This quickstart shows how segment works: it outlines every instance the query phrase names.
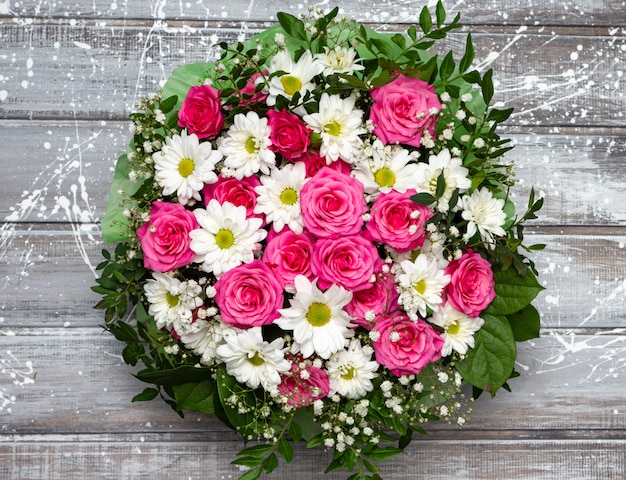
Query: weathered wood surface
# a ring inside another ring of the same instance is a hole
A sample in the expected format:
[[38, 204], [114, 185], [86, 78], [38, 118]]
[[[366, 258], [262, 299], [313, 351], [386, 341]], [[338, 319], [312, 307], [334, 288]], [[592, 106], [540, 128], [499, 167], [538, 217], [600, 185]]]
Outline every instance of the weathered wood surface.
[[[99, 230], [114, 163], [129, 141], [125, 119], [138, 97], [158, 87], [178, 63], [213, 59], [212, 44], [256, 32], [274, 21], [276, 11], [303, 12], [311, 2], [235, 0], [220, 4], [211, 0], [187, 2], [111, 0], [25, 1], [0, 0], [0, 253], [0, 478], [22, 479], [77, 478], [190, 478], [233, 479], [241, 472], [229, 463], [241, 446], [236, 436], [211, 418], [189, 413], [183, 421], [162, 402], [131, 404], [130, 399], [144, 387], [121, 360], [121, 346], [99, 327], [103, 318], [92, 307], [98, 297], [90, 291], [101, 246]], [[385, 479], [620, 479], [626, 477], [626, 127], [626, 3], [622, 0], [574, 0], [531, 2], [479, 0], [474, 2], [443, 2], [450, 12], [460, 12], [476, 43], [476, 67], [495, 70], [497, 100], [517, 109], [505, 132], [518, 146], [509, 156], [515, 162], [520, 184], [515, 199], [521, 207], [531, 184], [545, 197], [545, 206], [527, 239], [549, 246], [535, 257], [545, 289], [536, 303], [543, 317], [542, 337], [521, 347], [517, 367], [523, 376], [510, 382], [514, 393], [502, 392], [494, 399], [480, 397], [464, 429], [433, 423], [430, 435], [418, 439], [405, 455], [382, 466]], [[431, 0], [381, 1], [347, 0], [340, 5], [345, 13], [380, 29], [404, 29]], [[327, 452], [298, 449], [299, 462], [279, 468], [273, 479], [318, 479], [329, 458]], [[464, 35], [455, 33], [445, 46], [462, 51]]]

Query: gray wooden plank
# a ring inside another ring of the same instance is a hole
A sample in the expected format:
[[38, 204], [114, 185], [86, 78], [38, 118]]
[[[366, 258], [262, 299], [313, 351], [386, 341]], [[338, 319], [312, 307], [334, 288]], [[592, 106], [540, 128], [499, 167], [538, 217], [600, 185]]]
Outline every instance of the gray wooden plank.
[[[432, 441], [417, 439], [407, 449], [404, 454], [379, 464], [383, 478], [398, 480], [414, 480], [420, 478], [439, 480], [459, 479], [556, 480], [568, 479], [585, 480], [615, 480], [623, 477], [626, 470], [626, 445], [623, 440], [605, 441], [566, 440], [514, 441], [499, 442], [468, 440]], [[236, 479], [243, 472], [229, 463], [240, 447], [239, 443], [228, 440], [217, 442], [187, 442], [184, 435], [176, 441], [165, 443], [151, 442], [139, 437], [127, 442], [104, 442], [88, 437], [73, 443], [61, 440], [48, 441], [45, 437], [33, 442], [0, 443], [0, 474], [4, 478], [53, 479], [114, 478], [120, 480], [182, 478], [190, 480], [219, 479]], [[269, 478], [281, 480], [345, 479], [347, 475], [337, 471], [323, 476], [323, 470], [332, 458], [329, 452], [307, 450], [300, 446], [295, 449], [295, 460], [289, 465], [282, 464]]]
[[[51, 23], [41, 24], [22, 23], [0, 25], [0, 37], [6, 45], [0, 64], [2, 71], [0, 116], [4, 118], [124, 118], [139, 97], [159, 88], [174, 68], [185, 62], [207, 61], [215, 57], [211, 46], [220, 40], [232, 41], [241, 33], [240, 29], [207, 27], [200, 24], [197, 29], [156, 23], [149, 26]], [[560, 126], [621, 126], [624, 121], [626, 79], [620, 73], [626, 54], [626, 38], [608, 34], [587, 36], [585, 30], [570, 34], [537, 27], [512, 29], [504, 33], [482, 28], [473, 32], [476, 50], [476, 66], [481, 69], [494, 68], [497, 89], [494, 101], [517, 109], [510, 124]], [[465, 34], [454, 34], [441, 45], [442, 50], [449, 48], [461, 53], [465, 45]], [[255, 33], [251, 28], [245, 34]]]
[[[193, 2], [162, 1], [156, 4], [143, 2], [98, 0], [84, 1], [73, 0], [61, 3], [53, 2], [5, 2], [0, 10], [0, 18], [16, 16], [40, 18], [61, 17], [79, 21], [83, 18], [124, 19], [134, 18], [157, 19], [196, 19], [230, 21], [262, 21], [275, 20], [277, 11], [285, 11], [297, 15], [306, 13], [308, 6], [329, 9], [331, 5], [308, 0], [296, 3], [283, 0], [274, 0], [270, 2], [257, 2], [246, 0], [235, 0], [225, 3], [217, 3], [211, 0], [200, 0]], [[538, 25], [615, 25], [615, 13], [625, 7], [622, 0], [565, 0], [558, 2], [540, 2], [532, 6], [523, 2], [508, 2], [496, 4], [488, 0], [477, 0], [469, 4], [448, 0], [444, 2], [450, 16], [460, 11], [464, 24], [489, 24], [493, 23]], [[419, 12], [425, 4], [432, 8], [435, 2], [423, 0], [383, 1], [374, 3], [364, 0], [346, 0], [340, 3], [341, 12], [362, 21], [372, 22], [413, 23], [419, 21]]]

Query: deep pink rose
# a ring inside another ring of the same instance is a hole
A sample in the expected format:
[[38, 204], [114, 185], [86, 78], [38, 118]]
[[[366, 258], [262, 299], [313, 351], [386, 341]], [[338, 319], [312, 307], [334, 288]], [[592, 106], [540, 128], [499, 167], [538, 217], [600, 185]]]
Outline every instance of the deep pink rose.
[[425, 226], [427, 221], [434, 214], [427, 207], [414, 202], [409, 198], [415, 194], [415, 190], [408, 190], [403, 194], [393, 190], [386, 194], [380, 194], [374, 202], [370, 210], [370, 219], [366, 225], [367, 231], [374, 241], [386, 244], [394, 248], [399, 253], [410, 251], [423, 245], [426, 235]]
[[375, 329], [380, 335], [379, 339], [373, 343], [376, 361], [389, 369], [391, 373], [398, 376], [418, 373], [430, 363], [439, 360], [441, 356], [441, 350], [444, 340], [429, 324], [420, 319], [416, 322], [409, 319], [404, 313], [398, 311], [391, 316], [384, 318], [376, 324]]
[[[290, 372], [286, 375], [282, 375], [281, 383], [278, 388], [281, 395], [286, 396], [288, 404], [296, 408], [310, 405], [316, 400], [326, 397], [330, 391], [329, 378], [327, 373], [321, 369], [313, 366], [310, 360], [304, 360], [301, 355], [297, 355], [290, 358], [292, 364]], [[306, 375], [303, 375], [303, 371], [306, 371]]]
[[254, 187], [262, 185], [257, 176], [245, 177], [239, 180], [233, 177], [223, 177], [220, 173], [216, 183], [210, 184], [205, 184], [203, 190], [204, 200], [204, 204], [207, 205], [211, 199], [216, 199], [221, 205], [225, 202], [229, 202], [236, 206], [244, 206], [246, 209], [246, 218], [261, 218], [265, 223], [265, 218], [263, 214], [254, 214], [254, 210], [258, 196]]
[[271, 110], [267, 112], [268, 120], [268, 124], [271, 129], [270, 139], [272, 143], [270, 149], [279, 154], [286, 159], [292, 161], [303, 155], [307, 150], [310, 143], [309, 136], [312, 132], [297, 115], [290, 113], [286, 110], [279, 111]]
[[[261, 72], [255, 72], [248, 80], [246, 84], [243, 88], [239, 90], [240, 93], [246, 96], [246, 98], [244, 98], [240, 101], [240, 105], [250, 105], [256, 103], [264, 102], [268, 95], [261, 90], [256, 92], [257, 85], [256, 80], [261, 77]], [[263, 74], [268, 75], [268, 71], [264, 71]]]
[[343, 160], [339, 159], [328, 164], [326, 157], [321, 156], [317, 153], [307, 151], [296, 160], [299, 161], [304, 161], [306, 168], [306, 176], [309, 178], [313, 177], [318, 171], [324, 167], [327, 167], [340, 172], [344, 174], [349, 175], [351, 171], [351, 166]]
[[178, 125], [182, 127], [187, 128], [190, 133], [195, 134], [200, 138], [215, 138], [224, 126], [224, 115], [221, 108], [221, 101], [219, 97], [219, 92], [213, 87], [209, 85], [191, 86], [184, 100], [178, 115]]
[[[367, 288], [354, 292], [351, 302], [345, 307], [345, 311], [354, 317], [353, 323], [363, 326], [368, 330], [372, 328], [378, 318], [389, 315], [399, 309], [398, 299], [399, 295], [396, 287], [394, 275], [389, 271], [383, 273], [378, 265], [375, 272], [376, 281], [370, 284]], [[369, 320], [365, 317], [369, 313], [375, 317]]]
[[314, 247], [312, 262], [312, 271], [319, 279], [317, 284], [324, 290], [334, 284], [341, 286], [352, 292], [369, 288], [371, 278], [379, 257], [377, 250], [373, 243], [360, 235], [317, 240]]
[[428, 131], [433, 137], [438, 116], [430, 111], [434, 108], [438, 113], [442, 107], [432, 85], [419, 79], [399, 75], [396, 79], [389, 83], [374, 89], [370, 92], [373, 102], [370, 112], [370, 119], [375, 126], [374, 133], [383, 143], [388, 144], [397, 142], [417, 147], [421, 147], [421, 139], [423, 132]]
[[445, 270], [445, 273], [450, 275], [451, 279], [445, 290], [446, 299], [455, 309], [471, 317], [477, 317], [492, 302], [496, 295], [493, 274], [490, 263], [472, 250], [468, 250], [457, 260], [451, 262]]
[[294, 278], [298, 275], [303, 275], [312, 280], [311, 262], [314, 240], [312, 236], [305, 231], [301, 234], [297, 234], [288, 229], [283, 229], [280, 233], [274, 234], [268, 242], [263, 254], [263, 261], [274, 270], [275, 274], [281, 279], [285, 288], [290, 291], [293, 290], [294, 282]]
[[243, 329], [270, 324], [281, 315], [276, 311], [283, 306], [283, 292], [282, 285], [269, 267], [259, 260], [255, 260], [251, 263], [240, 265], [224, 273], [215, 285], [216, 292], [215, 301], [219, 309], [224, 322]]
[[316, 237], [323, 238], [352, 235], [357, 233], [361, 230], [363, 223], [363, 215], [367, 208], [364, 198], [364, 187], [359, 181], [346, 174], [341, 173], [327, 167], [322, 167], [303, 187], [300, 193], [300, 200], [302, 215], [305, 227]]
[[180, 204], [158, 201], [152, 203], [149, 221], [137, 229], [137, 235], [140, 240], [144, 258], [144, 267], [159, 272], [169, 272], [177, 268], [189, 265], [193, 261], [195, 254], [190, 248], [190, 240], [189, 232], [199, 227], [193, 213], [187, 210]]

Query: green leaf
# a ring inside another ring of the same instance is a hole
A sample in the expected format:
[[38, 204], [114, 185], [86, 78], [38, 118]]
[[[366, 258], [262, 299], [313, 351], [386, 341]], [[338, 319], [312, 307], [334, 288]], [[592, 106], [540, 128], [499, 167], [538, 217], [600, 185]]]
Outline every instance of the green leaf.
[[441, 79], [445, 82], [452, 74], [455, 68], [455, 64], [452, 51], [451, 51], [446, 54], [443, 60], [439, 70]]
[[206, 380], [198, 382], [190, 383], [173, 386], [178, 410], [189, 410], [208, 414], [212, 414], [215, 412], [213, 396], [215, 392], [215, 384], [213, 380]]
[[278, 452], [285, 460], [288, 464], [292, 461], [294, 453], [293, 448], [290, 442], [283, 437], [282, 436], [278, 442]]
[[416, 29], [414, 25], [412, 25], [408, 28], [407, 33], [407, 34], [412, 41], [416, 41], [417, 35]]
[[294, 16], [284, 12], [278, 12], [277, 17], [280, 24], [286, 33], [300, 40], [306, 41], [307, 37], [306, 32], [304, 28], [304, 23], [299, 19]]
[[[217, 389], [219, 397], [225, 416], [230, 424], [246, 439], [250, 436], [255, 434], [255, 420], [253, 411], [257, 406], [256, 397], [248, 388], [243, 386], [236, 381], [235, 378], [227, 374], [224, 365], [219, 365], [217, 373]], [[249, 410], [245, 413], [241, 413], [238, 408], [232, 406], [228, 400], [234, 394], [239, 401], [244, 403]]]
[[422, 192], [415, 195], [413, 195], [409, 198], [415, 203], [427, 206], [432, 204], [437, 200], [434, 196], [430, 194], [425, 192]]
[[462, 79], [469, 83], [474, 84], [480, 84], [481, 82], [481, 77], [479, 72], [475, 70], [473, 70], [463, 75]]
[[133, 397], [132, 402], [144, 401], [148, 401], [152, 400], [158, 396], [159, 392], [157, 389], [152, 388], [148, 387], [141, 393]]
[[242, 455], [254, 457], [259, 458], [259, 459], [264, 457], [271, 452], [274, 448], [274, 446], [270, 444], [258, 444], [253, 446], [245, 448], [238, 453], [238, 455]]
[[494, 273], [495, 287], [496, 297], [485, 311], [486, 314], [505, 316], [515, 313], [525, 308], [544, 288], [540, 285], [532, 272], [527, 269], [524, 276], [520, 274], [514, 269], [510, 268], [506, 270], [500, 271]]
[[240, 476], [238, 480], [256, 480], [261, 476], [262, 472], [263, 471], [261, 466], [260, 466], [250, 470], [249, 470], [242, 475]]
[[492, 120], [496, 122], [503, 122], [507, 120], [515, 109], [510, 108], [502, 110], [494, 108], [490, 110], [486, 120]]
[[231, 464], [236, 465], [238, 465], [246, 467], [255, 467], [261, 464], [262, 460], [257, 457], [253, 457], [247, 456], [245, 457], [241, 457], [236, 459], [231, 462]]
[[442, 26], [445, 21], [446, 17], [445, 7], [444, 9], [442, 2], [440, 0], [437, 2], [436, 9], [436, 14], [437, 26], [438, 28]]
[[386, 460], [403, 452], [403, 449], [389, 446], [387, 447], [380, 447], [372, 450], [367, 453], [367, 456], [372, 459], [378, 461]]
[[481, 86], [482, 95], [484, 100], [487, 105], [489, 104], [493, 96], [494, 92], [493, 82], [492, 80], [493, 70], [489, 69], [484, 75], [482, 79]]
[[513, 370], [516, 354], [516, 345], [512, 330], [506, 318], [483, 313], [481, 317], [484, 321], [484, 326], [474, 335], [475, 347], [468, 351], [464, 359], [457, 363], [457, 369], [466, 381], [480, 389], [487, 391], [493, 396], [496, 392], [507, 380]]
[[162, 101], [161, 100], [160, 106], [159, 104], [161, 110], [164, 114], [168, 113], [175, 107], [178, 102], [178, 96], [174, 95], [173, 95]]
[[507, 317], [513, 332], [515, 340], [518, 342], [524, 341], [539, 337], [541, 323], [540, 322], [540, 316], [535, 307], [530, 304], [518, 312], [506, 316]]
[[424, 34], [426, 34], [431, 30], [432, 26], [432, 19], [429, 11], [427, 7], [425, 5], [421, 10], [419, 19], [420, 27], [421, 27]]
[[265, 470], [268, 474], [270, 473], [278, 467], [278, 460], [277, 456], [273, 453], [271, 453], [268, 457], [263, 460], [262, 465]]
[[210, 379], [212, 373], [211, 369], [204, 367], [197, 367], [189, 365], [184, 365], [171, 369], [155, 370], [138, 372], [136, 376], [139, 380], [149, 383], [164, 385], [178, 385], [202, 381]]
[[464, 54], [460, 61], [459, 68], [460, 72], [465, 73], [472, 63], [475, 57], [475, 53], [472, 41], [471, 34], [468, 34], [466, 41], [466, 45]]

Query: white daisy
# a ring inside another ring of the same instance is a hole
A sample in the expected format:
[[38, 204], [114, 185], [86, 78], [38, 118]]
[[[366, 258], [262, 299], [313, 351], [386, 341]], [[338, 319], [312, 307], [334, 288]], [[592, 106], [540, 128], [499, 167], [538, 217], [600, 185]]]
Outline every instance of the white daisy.
[[225, 159], [224, 164], [227, 168], [232, 169], [234, 175], [239, 181], [244, 177], [249, 177], [260, 171], [265, 174], [269, 174], [270, 170], [275, 164], [275, 153], [269, 149], [271, 145], [270, 135], [271, 131], [267, 118], [260, 118], [256, 112], [251, 111], [246, 114], [239, 114], [235, 115], [233, 124], [226, 133], [219, 146], [220, 151], [224, 154]]
[[267, 231], [261, 228], [262, 219], [253, 217], [246, 219], [246, 208], [242, 206], [236, 206], [227, 201], [222, 204], [213, 198], [204, 210], [199, 208], [193, 211], [197, 221], [201, 228], [193, 230], [189, 233], [191, 238], [190, 247], [196, 254], [193, 262], [202, 263], [202, 270], [206, 272], [213, 272], [216, 277], [229, 270], [243, 263], [251, 263], [254, 259], [254, 254], [260, 247], [259, 243], [266, 237]]
[[314, 60], [309, 50], [305, 51], [296, 63], [294, 63], [288, 51], [283, 49], [277, 53], [271, 60], [268, 69], [269, 74], [277, 72], [284, 72], [283, 74], [272, 77], [269, 82], [269, 90], [266, 102], [268, 106], [275, 106], [278, 94], [290, 100], [297, 92], [303, 97], [307, 91], [311, 91], [316, 87], [312, 81], [315, 76], [321, 73], [324, 68], [322, 64]]
[[291, 362], [284, 358], [283, 345], [283, 338], [278, 338], [270, 343], [263, 340], [261, 327], [253, 327], [236, 334], [229, 334], [224, 337], [225, 343], [217, 347], [217, 354], [226, 366], [227, 373], [235, 377], [238, 382], [243, 383], [252, 388], [262, 387], [270, 393], [277, 392], [277, 387], [281, 382], [281, 374], [287, 374], [291, 367]]
[[332, 355], [326, 365], [330, 383], [330, 396], [336, 393], [350, 399], [356, 399], [361, 397], [374, 388], [371, 380], [377, 376], [376, 371], [380, 365], [371, 359], [373, 351], [372, 347], [366, 346], [364, 348], [358, 340], [353, 339], [350, 343], [347, 349], [342, 350]]
[[438, 199], [437, 209], [442, 212], [447, 212], [449, 209], [449, 202], [455, 189], [459, 189], [461, 194], [471, 187], [471, 181], [468, 177], [469, 170], [462, 166], [462, 159], [457, 157], [451, 157], [449, 149], [444, 149], [437, 155], [430, 155], [428, 163], [421, 163], [418, 165], [416, 186], [417, 191], [427, 192], [436, 197], [437, 182], [442, 172], [445, 180], [445, 187], [443, 195]]
[[396, 146], [384, 145], [378, 138], [367, 151], [371, 156], [360, 160], [353, 172], [355, 177], [364, 185], [365, 193], [372, 195], [380, 193], [389, 193], [392, 189], [404, 194], [409, 188], [415, 188], [417, 164], [411, 163], [413, 157], [408, 150]]
[[329, 75], [341, 73], [351, 74], [356, 70], [363, 70], [364, 66], [357, 64], [360, 59], [356, 59], [356, 51], [353, 47], [347, 48], [336, 45], [333, 49], [332, 49], [324, 45], [324, 53], [315, 54], [314, 57], [324, 68], [322, 73], [325, 75]]
[[208, 365], [213, 364], [217, 356], [217, 347], [224, 343], [224, 337], [228, 334], [239, 333], [240, 330], [219, 320], [210, 320], [196, 319], [187, 331], [181, 336], [181, 340], [186, 347], [201, 357], [201, 363]]
[[185, 333], [192, 323], [192, 310], [203, 304], [202, 300], [199, 296], [203, 290], [198, 283], [192, 280], [182, 282], [178, 279], [159, 272], [152, 272], [152, 279], [148, 279], [144, 287], [144, 291], [149, 304], [148, 314], [153, 315], [158, 328], [174, 329], [178, 333]]
[[355, 107], [355, 98], [349, 97], [344, 99], [337, 95], [330, 95], [323, 93], [319, 102], [319, 112], [303, 116], [303, 120], [316, 132], [320, 134], [322, 142], [320, 148], [320, 155], [326, 157], [328, 164], [340, 158], [349, 163], [353, 163], [358, 156], [362, 141], [359, 136], [367, 132], [362, 126], [362, 120], [363, 112]]
[[293, 330], [294, 343], [292, 347], [292, 353], [301, 352], [303, 357], [307, 358], [315, 353], [322, 358], [327, 359], [334, 353], [344, 348], [348, 339], [354, 335], [350, 321], [352, 317], [342, 309], [352, 300], [352, 293], [339, 286], [334, 285], [324, 292], [317, 288], [316, 279], [312, 282], [302, 275], [297, 275], [294, 281], [296, 293], [290, 301], [290, 308], [277, 310], [282, 316], [274, 322], [284, 330]]
[[454, 351], [460, 354], [466, 354], [469, 347], [474, 349], [474, 335], [482, 326], [485, 322], [479, 317], [471, 317], [455, 309], [450, 303], [447, 303], [433, 314], [429, 321], [433, 324], [445, 329], [441, 336], [444, 340], [441, 352], [442, 356], [448, 356]]
[[222, 155], [219, 151], [213, 150], [210, 142], [204, 142], [200, 143], [198, 137], [194, 134], [188, 135], [186, 130], [182, 130], [181, 134], [166, 138], [162, 150], [151, 155], [155, 165], [155, 178], [157, 182], [163, 189], [163, 195], [177, 194], [179, 203], [185, 205], [191, 198], [201, 200], [200, 192], [206, 183], [214, 183], [218, 180], [215, 171], [215, 164], [222, 159]]
[[270, 176], [260, 176], [261, 185], [254, 188], [258, 195], [254, 213], [264, 213], [267, 223], [272, 223], [275, 231], [280, 232], [286, 226], [294, 232], [300, 234], [304, 228], [300, 205], [300, 192], [306, 180], [306, 168], [304, 162], [298, 162], [294, 164], [288, 164], [281, 169], [273, 169]]
[[450, 280], [450, 276], [444, 272], [434, 256], [420, 253], [414, 261], [405, 260], [400, 263], [401, 270], [397, 276], [397, 280], [400, 295], [399, 302], [412, 320], [416, 321], [418, 312], [424, 319], [427, 315], [427, 308], [436, 311], [442, 302], [442, 294], [443, 290]]
[[489, 243], [493, 243], [493, 236], [504, 236], [506, 233], [502, 227], [505, 223], [506, 219], [506, 215], [503, 210], [505, 203], [503, 199], [494, 198], [488, 189], [484, 187], [479, 190], [472, 192], [471, 196], [466, 195], [461, 198], [463, 211], [461, 216], [464, 220], [468, 221], [466, 238], [469, 239], [478, 231], [484, 242]]

